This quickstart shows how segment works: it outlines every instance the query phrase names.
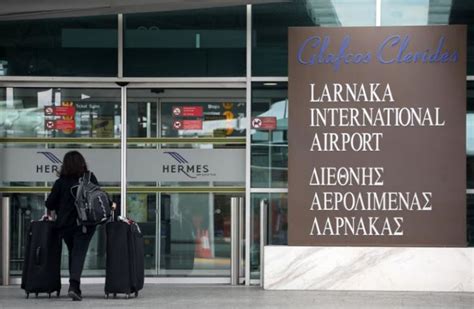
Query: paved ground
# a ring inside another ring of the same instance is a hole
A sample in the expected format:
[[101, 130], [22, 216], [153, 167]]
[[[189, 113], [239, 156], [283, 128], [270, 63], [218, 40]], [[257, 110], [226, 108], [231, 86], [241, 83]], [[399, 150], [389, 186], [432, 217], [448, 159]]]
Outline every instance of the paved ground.
[[265, 291], [256, 287], [204, 286], [182, 285], [146, 285], [144, 289], [136, 299], [127, 299], [122, 298], [104, 300], [102, 285], [87, 285], [83, 287], [84, 300], [80, 302], [73, 302], [65, 296], [49, 299], [43, 294], [37, 299], [33, 298], [25, 299], [25, 294], [18, 286], [0, 287], [0, 308], [81, 308], [110, 308], [117, 307], [140, 308], [233, 308], [356, 308], [469, 308], [474, 308], [474, 293], [416, 293], [382, 292], [327, 292], [305, 291]]

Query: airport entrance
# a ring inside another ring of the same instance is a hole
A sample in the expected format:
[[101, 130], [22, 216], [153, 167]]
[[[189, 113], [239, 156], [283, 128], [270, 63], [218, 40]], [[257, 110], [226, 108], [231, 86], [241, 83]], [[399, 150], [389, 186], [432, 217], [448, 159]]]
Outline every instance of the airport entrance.
[[[6, 83], [0, 90], [0, 193], [10, 205], [9, 222], [10, 244], [9, 265], [11, 282], [19, 283], [23, 264], [26, 233], [30, 220], [39, 220], [45, 211], [44, 202], [56, 178], [63, 156], [67, 151], [74, 150], [81, 152], [102, 186], [119, 206], [121, 214], [139, 223], [144, 238], [146, 282], [238, 284], [244, 282], [244, 234], [246, 170], [246, 98], [245, 83], [236, 82], [218, 83], [187, 82], [143, 83], [90, 82], [82, 80], [73, 82], [28, 82]], [[84, 282], [102, 282], [105, 275], [105, 229], [101, 226], [97, 230], [90, 246], [84, 269]], [[63, 247], [62, 267], [63, 277], [67, 277], [67, 249]]]

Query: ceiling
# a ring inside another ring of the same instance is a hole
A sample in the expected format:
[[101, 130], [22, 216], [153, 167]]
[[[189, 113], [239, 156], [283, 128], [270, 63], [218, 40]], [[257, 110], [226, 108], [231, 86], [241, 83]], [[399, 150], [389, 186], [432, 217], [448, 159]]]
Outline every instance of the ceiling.
[[217, 7], [276, 2], [285, 2], [287, 1], [269, 0], [0, 0], [0, 21], [68, 17], [107, 15], [113, 14], [128, 13], [154, 12]]

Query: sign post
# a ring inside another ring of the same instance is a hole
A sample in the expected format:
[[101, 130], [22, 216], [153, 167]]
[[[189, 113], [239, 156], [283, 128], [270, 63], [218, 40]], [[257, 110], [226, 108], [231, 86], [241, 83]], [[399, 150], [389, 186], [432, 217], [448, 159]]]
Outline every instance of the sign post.
[[466, 159], [465, 155], [466, 75], [466, 26], [431, 26], [427, 27], [289, 28], [289, 99], [291, 106], [289, 119], [289, 245], [457, 246], [466, 246]]

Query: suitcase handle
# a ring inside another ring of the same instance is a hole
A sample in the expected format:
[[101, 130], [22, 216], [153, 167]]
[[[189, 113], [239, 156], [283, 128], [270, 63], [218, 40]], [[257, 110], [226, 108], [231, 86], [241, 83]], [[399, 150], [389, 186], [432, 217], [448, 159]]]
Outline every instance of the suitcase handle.
[[50, 216], [46, 214], [38, 221], [44, 221], [48, 222], [49, 221], [53, 221], [51, 216]]
[[40, 265], [41, 263], [41, 247], [37, 247], [35, 251], [35, 263], [36, 265]]

